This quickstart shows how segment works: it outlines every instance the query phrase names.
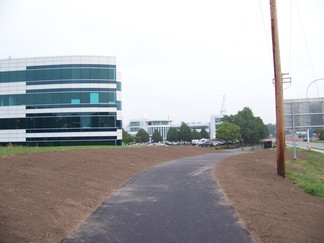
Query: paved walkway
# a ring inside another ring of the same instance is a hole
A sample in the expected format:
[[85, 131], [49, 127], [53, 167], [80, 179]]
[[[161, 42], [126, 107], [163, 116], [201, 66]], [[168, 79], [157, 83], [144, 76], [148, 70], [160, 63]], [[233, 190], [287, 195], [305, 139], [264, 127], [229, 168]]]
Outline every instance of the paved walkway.
[[148, 170], [133, 178], [107, 200], [83, 223], [79, 229], [63, 242], [67, 243], [74, 242], [112, 242], [135, 243], [182, 243], [235, 242], [251, 242], [249, 233], [238, 223], [238, 219], [231, 207], [224, 202], [223, 194], [218, 191], [218, 187], [213, 178], [212, 165], [230, 154], [209, 154], [176, 160], [160, 164]]

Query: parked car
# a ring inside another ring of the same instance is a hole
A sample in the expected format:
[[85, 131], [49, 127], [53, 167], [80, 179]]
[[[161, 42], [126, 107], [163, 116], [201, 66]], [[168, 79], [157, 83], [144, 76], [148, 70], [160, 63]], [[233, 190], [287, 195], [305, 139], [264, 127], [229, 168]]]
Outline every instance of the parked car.
[[210, 141], [207, 139], [204, 138], [200, 139], [192, 139], [191, 144], [194, 146], [199, 146], [207, 141]]
[[192, 139], [191, 145], [192, 144], [194, 146], [198, 145], [199, 143], [199, 139]]
[[207, 140], [209, 141], [206, 141], [200, 144], [199, 146], [204, 147], [210, 147], [215, 146], [213, 141]]

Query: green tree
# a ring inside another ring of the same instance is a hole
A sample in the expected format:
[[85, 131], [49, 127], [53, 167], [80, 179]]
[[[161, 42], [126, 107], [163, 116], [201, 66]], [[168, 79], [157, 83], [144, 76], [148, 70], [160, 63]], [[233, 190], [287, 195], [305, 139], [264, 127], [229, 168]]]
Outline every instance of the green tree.
[[204, 138], [209, 139], [210, 138], [209, 134], [204, 127], [203, 127], [200, 132], [201, 138]]
[[179, 136], [179, 140], [189, 142], [191, 142], [192, 138], [192, 133], [190, 127], [185, 123], [183, 121], [180, 127]]
[[200, 133], [196, 131], [198, 130], [194, 129], [192, 132], [192, 139], [201, 139], [202, 138]]
[[133, 142], [134, 140], [134, 138], [127, 132], [123, 129], [122, 130], [122, 139], [123, 143], [127, 144]]
[[269, 131], [267, 126], [265, 125], [260, 117], [256, 117], [255, 119], [256, 121], [258, 133], [258, 139], [260, 140], [265, 139], [269, 137]]
[[149, 140], [149, 134], [143, 129], [139, 129], [135, 137], [136, 142], [141, 143], [148, 142]]
[[171, 127], [168, 132], [167, 135], [167, 140], [170, 141], [178, 141], [179, 139], [178, 133], [179, 133], [177, 129], [173, 127]]
[[267, 128], [260, 117], [255, 117], [251, 109], [247, 107], [246, 107], [241, 111], [239, 111], [236, 115], [226, 116], [223, 119], [224, 122], [229, 122], [235, 124], [240, 127], [241, 131], [241, 137], [244, 143], [245, 144], [249, 144], [253, 145], [263, 139], [267, 137], [269, 133]]
[[276, 126], [277, 125], [273, 124], [270, 123], [266, 125], [268, 130], [269, 134], [273, 134], [271, 135], [276, 136]]
[[217, 130], [217, 138], [221, 140], [223, 140], [227, 142], [227, 148], [230, 141], [233, 142], [240, 139], [241, 135], [240, 127], [232, 123], [226, 122], [222, 122], [224, 123], [220, 124]]
[[235, 116], [233, 115], [224, 115], [224, 117], [222, 119], [223, 123], [224, 122], [234, 123], [235, 125]]
[[153, 132], [152, 137], [152, 141], [155, 142], [159, 142], [163, 141], [163, 139], [159, 131], [157, 129]]

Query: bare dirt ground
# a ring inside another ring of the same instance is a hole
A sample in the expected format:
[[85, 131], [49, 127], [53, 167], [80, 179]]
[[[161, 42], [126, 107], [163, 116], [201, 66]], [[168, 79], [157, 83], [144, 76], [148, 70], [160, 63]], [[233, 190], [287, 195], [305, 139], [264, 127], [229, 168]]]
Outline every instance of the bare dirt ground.
[[25, 154], [24, 155], [0, 156], [0, 242], [59, 242], [68, 236], [74, 230], [117, 188], [121, 187], [125, 182], [145, 169], [160, 162], [207, 153], [214, 152], [216, 150], [187, 146], [177, 147], [153, 147], [131, 148], [117, 148], [82, 150]]
[[[295, 187], [290, 181], [276, 175], [276, 154], [275, 150], [266, 150], [230, 157], [215, 166], [214, 171], [216, 178], [226, 195], [228, 202], [232, 204], [245, 226], [250, 231], [256, 242], [324, 242], [324, 199], [312, 196]], [[298, 157], [302, 159], [306, 155], [299, 151]], [[292, 159], [292, 153], [287, 153], [287, 159]]]
[[[215, 153], [214, 149], [191, 147], [156, 147], [105, 149], [84, 150], [38, 153], [0, 157], [0, 242], [59, 242], [66, 237], [110, 195], [113, 191], [121, 186], [129, 179], [150, 166], [165, 161], [207, 153]], [[215, 174], [230, 203], [234, 206], [248, 229], [258, 242], [323, 242], [324, 208], [324, 200], [306, 194], [287, 181], [276, 175], [275, 158], [275, 151], [258, 151], [228, 158], [215, 166]]]

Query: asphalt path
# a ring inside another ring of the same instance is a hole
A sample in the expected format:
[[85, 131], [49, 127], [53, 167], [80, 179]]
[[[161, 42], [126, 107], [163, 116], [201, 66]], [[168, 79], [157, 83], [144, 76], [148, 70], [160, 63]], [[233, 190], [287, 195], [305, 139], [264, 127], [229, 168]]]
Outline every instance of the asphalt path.
[[143, 172], [129, 181], [104, 202], [73, 234], [63, 241], [64, 243], [77, 242], [111, 242], [134, 243], [170, 243], [174, 242], [181, 243], [238, 242], [252, 242], [249, 233], [240, 223], [232, 207], [225, 202], [224, 196], [213, 178], [212, 165], [230, 154], [211, 154], [179, 159], [160, 164]]

